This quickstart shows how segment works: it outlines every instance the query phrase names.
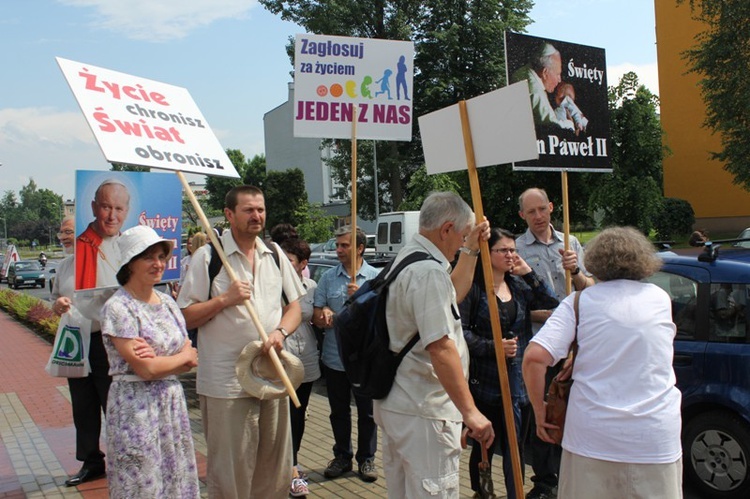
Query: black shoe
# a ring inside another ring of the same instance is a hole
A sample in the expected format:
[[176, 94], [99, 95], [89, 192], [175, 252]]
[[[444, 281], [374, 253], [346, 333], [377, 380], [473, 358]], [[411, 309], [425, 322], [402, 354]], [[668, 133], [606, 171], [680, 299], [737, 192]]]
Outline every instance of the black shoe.
[[72, 476], [67, 480], [66, 479], [65, 485], [69, 487], [77, 486], [83, 483], [97, 479], [102, 477], [106, 474], [104, 468], [92, 468], [82, 467], [78, 473]]
[[377, 470], [374, 463], [374, 458], [370, 458], [361, 463], [358, 470], [361, 481], [362, 480], [365, 482], [373, 482], [377, 480], [378, 476]]
[[530, 492], [526, 495], [526, 499], [553, 499], [557, 498], [557, 486], [551, 487], [546, 487], [534, 486]]
[[343, 474], [352, 470], [352, 463], [350, 459], [349, 460], [342, 458], [335, 458], [329, 462], [324, 472], [324, 476], [327, 478], [337, 478]]

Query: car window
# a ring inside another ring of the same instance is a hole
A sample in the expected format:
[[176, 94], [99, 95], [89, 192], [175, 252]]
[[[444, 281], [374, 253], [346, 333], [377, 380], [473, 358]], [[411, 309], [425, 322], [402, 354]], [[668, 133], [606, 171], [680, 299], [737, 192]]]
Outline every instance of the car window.
[[696, 282], [686, 277], [673, 274], [666, 272], [658, 272], [644, 280], [654, 284], [665, 290], [670, 297], [672, 304], [672, 311], [673, 321], [677, 328], [677, 339], [686, 340], [694, 339], [695, 335], [697, 308], [697, 293], [698, 287]]
[[307, 265], [310, 272], [310, 278], [317, 282], [319, 282], [323, 274], [333, 266], [328, 265], [314, 264], [311, 263]]
[[710, 340], [720, 342], [745, 343], [747, 336], [747, 320], [746, 307], [748, 290], [747, 285], [743, 284], [711, 283], [709, 326]]
[[388, 244], [388, 224], [382, 222], [378, 224], [377, 233], [377, 244], [382, 244], [380, 245]]
[[402, 228], [402, 222], [398, 221], [400, 222], [395, 222], [391, 224], [390, 231], [390, 244], [401, 244]]
[[[738, 239], [750, 239], [750, 228], [744, 230], [739, 234]], [[750, 248], [750, 241], [743, 241], [736, 243], [735, 246], [745, 248]]]

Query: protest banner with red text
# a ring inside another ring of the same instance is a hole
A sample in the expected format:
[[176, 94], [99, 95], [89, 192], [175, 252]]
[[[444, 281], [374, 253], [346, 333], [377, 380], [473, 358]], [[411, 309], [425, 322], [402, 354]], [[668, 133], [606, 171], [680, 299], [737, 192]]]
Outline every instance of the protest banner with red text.
[[188, 89], [57, 57], [57, 61], [73, 93], [107, 160], [113, 162], [215, 176], [240, 177], [189, 93]]

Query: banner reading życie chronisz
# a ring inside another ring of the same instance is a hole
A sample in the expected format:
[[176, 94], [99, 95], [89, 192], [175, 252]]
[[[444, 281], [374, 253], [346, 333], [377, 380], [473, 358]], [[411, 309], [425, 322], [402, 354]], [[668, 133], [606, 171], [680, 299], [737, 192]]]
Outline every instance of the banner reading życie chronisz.
[[605, 50], [567, 42], [505, 32], [506, 68], [509, 84], [527, 80], [537, 138], [539, 159], [515, 163], [513, 169], [524, 170], [611, 171], [610, 149], [610, 137]]

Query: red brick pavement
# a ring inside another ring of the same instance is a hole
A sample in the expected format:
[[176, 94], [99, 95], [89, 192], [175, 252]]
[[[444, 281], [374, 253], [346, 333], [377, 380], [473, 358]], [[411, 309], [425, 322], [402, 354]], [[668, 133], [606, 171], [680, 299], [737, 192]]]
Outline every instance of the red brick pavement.
[[[0, 311], [0, 429], [4, 432], [0, 441], [0, 499], [21, 498], [31, 495], [35, 497], [82, 497], [86, 499], [103, 498], [109, 496], [105, 478], [74, 488], [65, 488], [64, 482], [68, 475], [76, 472], [81, 464], [75, 460], [75, 435], [70, 404], [67, 398], [67, 379], [50, 377], [43, 369], [51, 352], [51, 345], [32, 331]], [[326, 480], [322, 474], [330, 455], [333, 442], [328, 419], [328, 405], [324, 395], [315, 391], [308, 409], [309, 421], [300, 456], [301, 462], [310, 475], [310, 497], [339, 498], [361, 497], [378, 498], [387, 495], [378, 452], [376, 462], [381, 475], [377, 482], [370, 484], [362, 483], [353, 472], [336, 480]], [[201, 433], [195, 424], [199, 419], [194, 384], [185, 386], [196, 438], [196, 455], [201, 483], [205, 484], [206, 462], [204, 454], [205, 444]], [[462, 486], [461, 497], [471, 497], [467, 470], [468, 450], [462, 457]], [[493, 477], [499, 497], [504, 497], [500, 467], [493, 466]], [[18, 414], [27, 421], [18, 422]], [[5, 428], [10, 420], [13, 428]], [[28, 456], [20, 451], [35, 455]], [[531, 486], [527, 479], [526, 488]], [[6, 440], [6, 431], [10, 437]]]
[[[4, 313], [0, 313], [0, 328], [3, 347], [0, 351], [0, 379], [2, 383], [1, 394], [14, 393], [19, 399], [54, 455], [67, 474], [75, 473], [81, 465], [75, 458], [75, 435], [70, 404], [57, 387], [67, 387], [66, 379], [49, 376], [44, 369], [51, 352], [51, 345], [33, 332]], [[2, 476], [1, 489], [4, 497], [24, 497], [25, 494], [17, 478], [4, 441], [0, 445], [0, 468]], [[106, 479], [101, 479], [83, 485], [77, 489], [86, 498], [108, 498]], [[68, 477], [54, 477], [57, 484]]]
[[[67, 388], [67, 379], [49, 376], [44, 369], [51, 352], [51, 345], [32, 331], [0, 310], [0, 402], [4, 403], [2, 409], [14, 412], [8, 397], [16, 396], [31, 420], [31, 425], [35, 426], [44, 441], [34, 447], [50, 448], [46, 455], [36, 456], [24, 456], [28, 461], [38, 457], [47, 469], [31, 477], [19, 477], [6, 438], [0, 439], [0, 499], [24, 498], [30, 490], [52, 492], [51, 488], [56, 488], [66, 496], [74, 495], [89, 499], [108, 498], [108, 491], [106, 478], [86, 483], [76, 488], [66, 488], [63, 483], [69, 475], [77, 472], [81, 464], [75, 458], [75, 431], [70, 403], [59, 388]], [[200, 479], [205, 481], [206, 463], [205, 456], [200, 453], [196, 453]], [[50, 467], [64, 470], [51, 477], [48, 471]], [[25, 490], [22, 481], [36, 481], [38, 485], [30, 484]], [[18, 437], [18, 428], [14, 427], [13, 436]], [[102, 440], [102, 449], [106, 444]]]

